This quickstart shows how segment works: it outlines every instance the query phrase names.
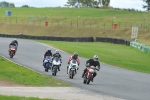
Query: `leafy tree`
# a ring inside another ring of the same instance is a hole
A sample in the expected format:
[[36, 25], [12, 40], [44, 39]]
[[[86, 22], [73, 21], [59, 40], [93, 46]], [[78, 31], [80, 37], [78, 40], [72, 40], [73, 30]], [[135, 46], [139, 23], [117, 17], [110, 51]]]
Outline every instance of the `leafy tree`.
[[9, 7], [9, 3], [4, 1], [2, 2], [0, 2], [0, 7]]
[[75, 7], [75, 5], [77, 2], [77, 0], [68, 0], [67, 4], [66, 5], [70, 6]]
[[0, 7], [6, 8], [7, 7], [15, 7], [14, 3], [9, 3], [5, 1], [1, 2], [0, 3]]
[[30, 7], [27, 5], [23, 5], [20, 7], [25, 8], [26, 6], [26, 8]]
[[102, 0], [102, 2], [103, 6], [107, 6], [108, 7], [110, 3], [110, 0]]
[[10, 7], [14, 8], [15, 7], [14, 3], [10, 3], [9, 6]]
[[144, 7], [148, 12], [150, 9], [150, 0], [142, 0], [148, 5], [143, 5], [143, 9]]
[[70, 5], [68, 6], [77, 7], [97, 7], [101, 4], [101, 0], [68, 0], [67, 4], [66, 5], [66, 6]]

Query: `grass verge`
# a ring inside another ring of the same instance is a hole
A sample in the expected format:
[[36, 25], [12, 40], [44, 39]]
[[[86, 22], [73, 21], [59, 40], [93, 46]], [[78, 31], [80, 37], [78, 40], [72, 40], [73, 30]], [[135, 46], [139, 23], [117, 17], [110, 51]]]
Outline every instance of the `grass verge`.
[[1, 57], [0, 58], [0, 80], [5, 81], [9, 81], [19, 84], [29, 86], [45, 86], [60, 87], [65, 87], [72, 86], [60, 80], [47, 76], [40, 74], [30, 70], [18, 65], [8, 61], [5, 59]]
[[[149, 58], [150, 60], [150, 54], [147, 54], [137, 50], [131, 47], [127, 46], [114, 44], [109, 43], [93, 42], [95, 43], [73, 42], [51, 41], [39, 40], [37, 41], [48, 45], [49, 45], [53, 47], [58, 48], [72, 54], [73, 52], [77, 51], [80, 57], [90, 58], [94, 56], [92, 55], [97, 55], [99, 56], [99, 60], [102, 62], [112, 65], [127, 69], [137, 71], [146, 73], [150, 73], [150, 63]], [[86, 62], [82, 62], [80, 63], [84, 63]], [[101, 67], [103, 67], [102, 65]]]
[[12, 96], [6, 96], [0, 95], [0, 100], [56, 100], [54, 99], [44, 99], [42, 98], [43, 99], [31, 97], [30, 98], [24, 97]]

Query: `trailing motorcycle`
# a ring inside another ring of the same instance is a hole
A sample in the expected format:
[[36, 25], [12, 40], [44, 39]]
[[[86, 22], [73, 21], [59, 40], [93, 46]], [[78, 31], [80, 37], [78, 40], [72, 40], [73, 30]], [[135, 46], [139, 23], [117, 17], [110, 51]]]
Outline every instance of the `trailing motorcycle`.
[[49, 69], [51, 69], [52, 63], [52, 57], [50, 56], [46, 56], [44, 60], [43, 67], [44, 65], [45, 71], [46, 72], [48, 72]]
[[16, 46], [10, 46], [9, 51], [10, 58], [14, 58], [13, 57], [15, 54], [16, 50]]
[[56, 76], [58, 70], [59, 69], [57, 68], [61, 66], [61, 62], [59, 57], [54, 57], [52, 63], [52, 75]]
[[89, 67], [88, 67], [85, 74], [84, 73], [83, 82], [85, 84], [89, 84], [90, 82], [91, 80], [92, 82], [94, 72], [99, 69], [95, 68], [97, 67], [91, 66]]
[[78, 69], [78, 64], [77, 60], [73, 59], [70, 61], [70, 63], [68, 69], [68, 74], [69, 72], [68, 76], [69, 74], [69, 78], [73, 79], [73, 78], [77, 72], [77, 71], [79, 68]]

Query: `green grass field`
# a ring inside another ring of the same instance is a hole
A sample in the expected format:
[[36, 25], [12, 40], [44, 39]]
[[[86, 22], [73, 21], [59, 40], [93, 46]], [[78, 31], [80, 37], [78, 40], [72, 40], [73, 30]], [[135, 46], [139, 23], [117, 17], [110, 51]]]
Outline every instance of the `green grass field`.
[[[49, 45], [53, 47], [58, 48], [67, 52], [71, 54], [73, 54], [75, 51], [78, 52], [79, 56], [81, 57], [90, 58], [94, 56], [92, 55], [98, 55], [99, 57], [99, 61], [102, 62], [112, 65], [127, 69], [133, 70], [146, 73], [150, 73], [150, 55], [137, 50], [131, 47], [127, 46], [114, 44], [106, 43], [100, 43], [96, 42], [92, 43], [87, 43], [71, 42], [67, 42], [49, 41], [44, 41], [40, 40], [38, 41]], [[82, 62], [80, 63], [84, 63], [86, 62]], [[103, 67], [102, 65], [101, 67]]]
[[0, 58], [0, 80], [2, 81], [6, 81], [6, 82], [8, 81], [27, 86], [45, 86], [60, 87], [72, 86], [70, 85], [65, 82], [63, 82], [57, 79], [47, 76], [43, 75], [28, 69], [21, 66], [20, 66], [8, 61], [5, 59], [1, 57]]

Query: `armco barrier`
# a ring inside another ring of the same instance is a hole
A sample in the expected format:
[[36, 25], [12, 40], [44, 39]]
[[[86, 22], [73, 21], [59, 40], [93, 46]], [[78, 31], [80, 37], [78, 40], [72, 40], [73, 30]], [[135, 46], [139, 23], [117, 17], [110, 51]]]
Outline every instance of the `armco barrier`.
[[122, 44], [128, 46], [130, 46], [130, 41], [122, 39], [112, 38], [108, 38], [100, 37], [96, 37], [96, 42], [107, 42], [117, 44]]
[[132, 41], [131, 43], [130, 41], [130, 46], [131, 46], [137, 49], [146, 53], [150, 53], [150, 46], [146, 46], [145, 44], [137, 43], [139, 42]]
[[14, 35], [4, 34], [0, 34], [0, 37], [4, 37], [15, 38], [30, 39], [46, 40], [58, 41], [62, 41], [77, 42], [94, 42], [94, 38], [92, 37], [60, 37], [46, 36], [37, 36], [23, 35]]

